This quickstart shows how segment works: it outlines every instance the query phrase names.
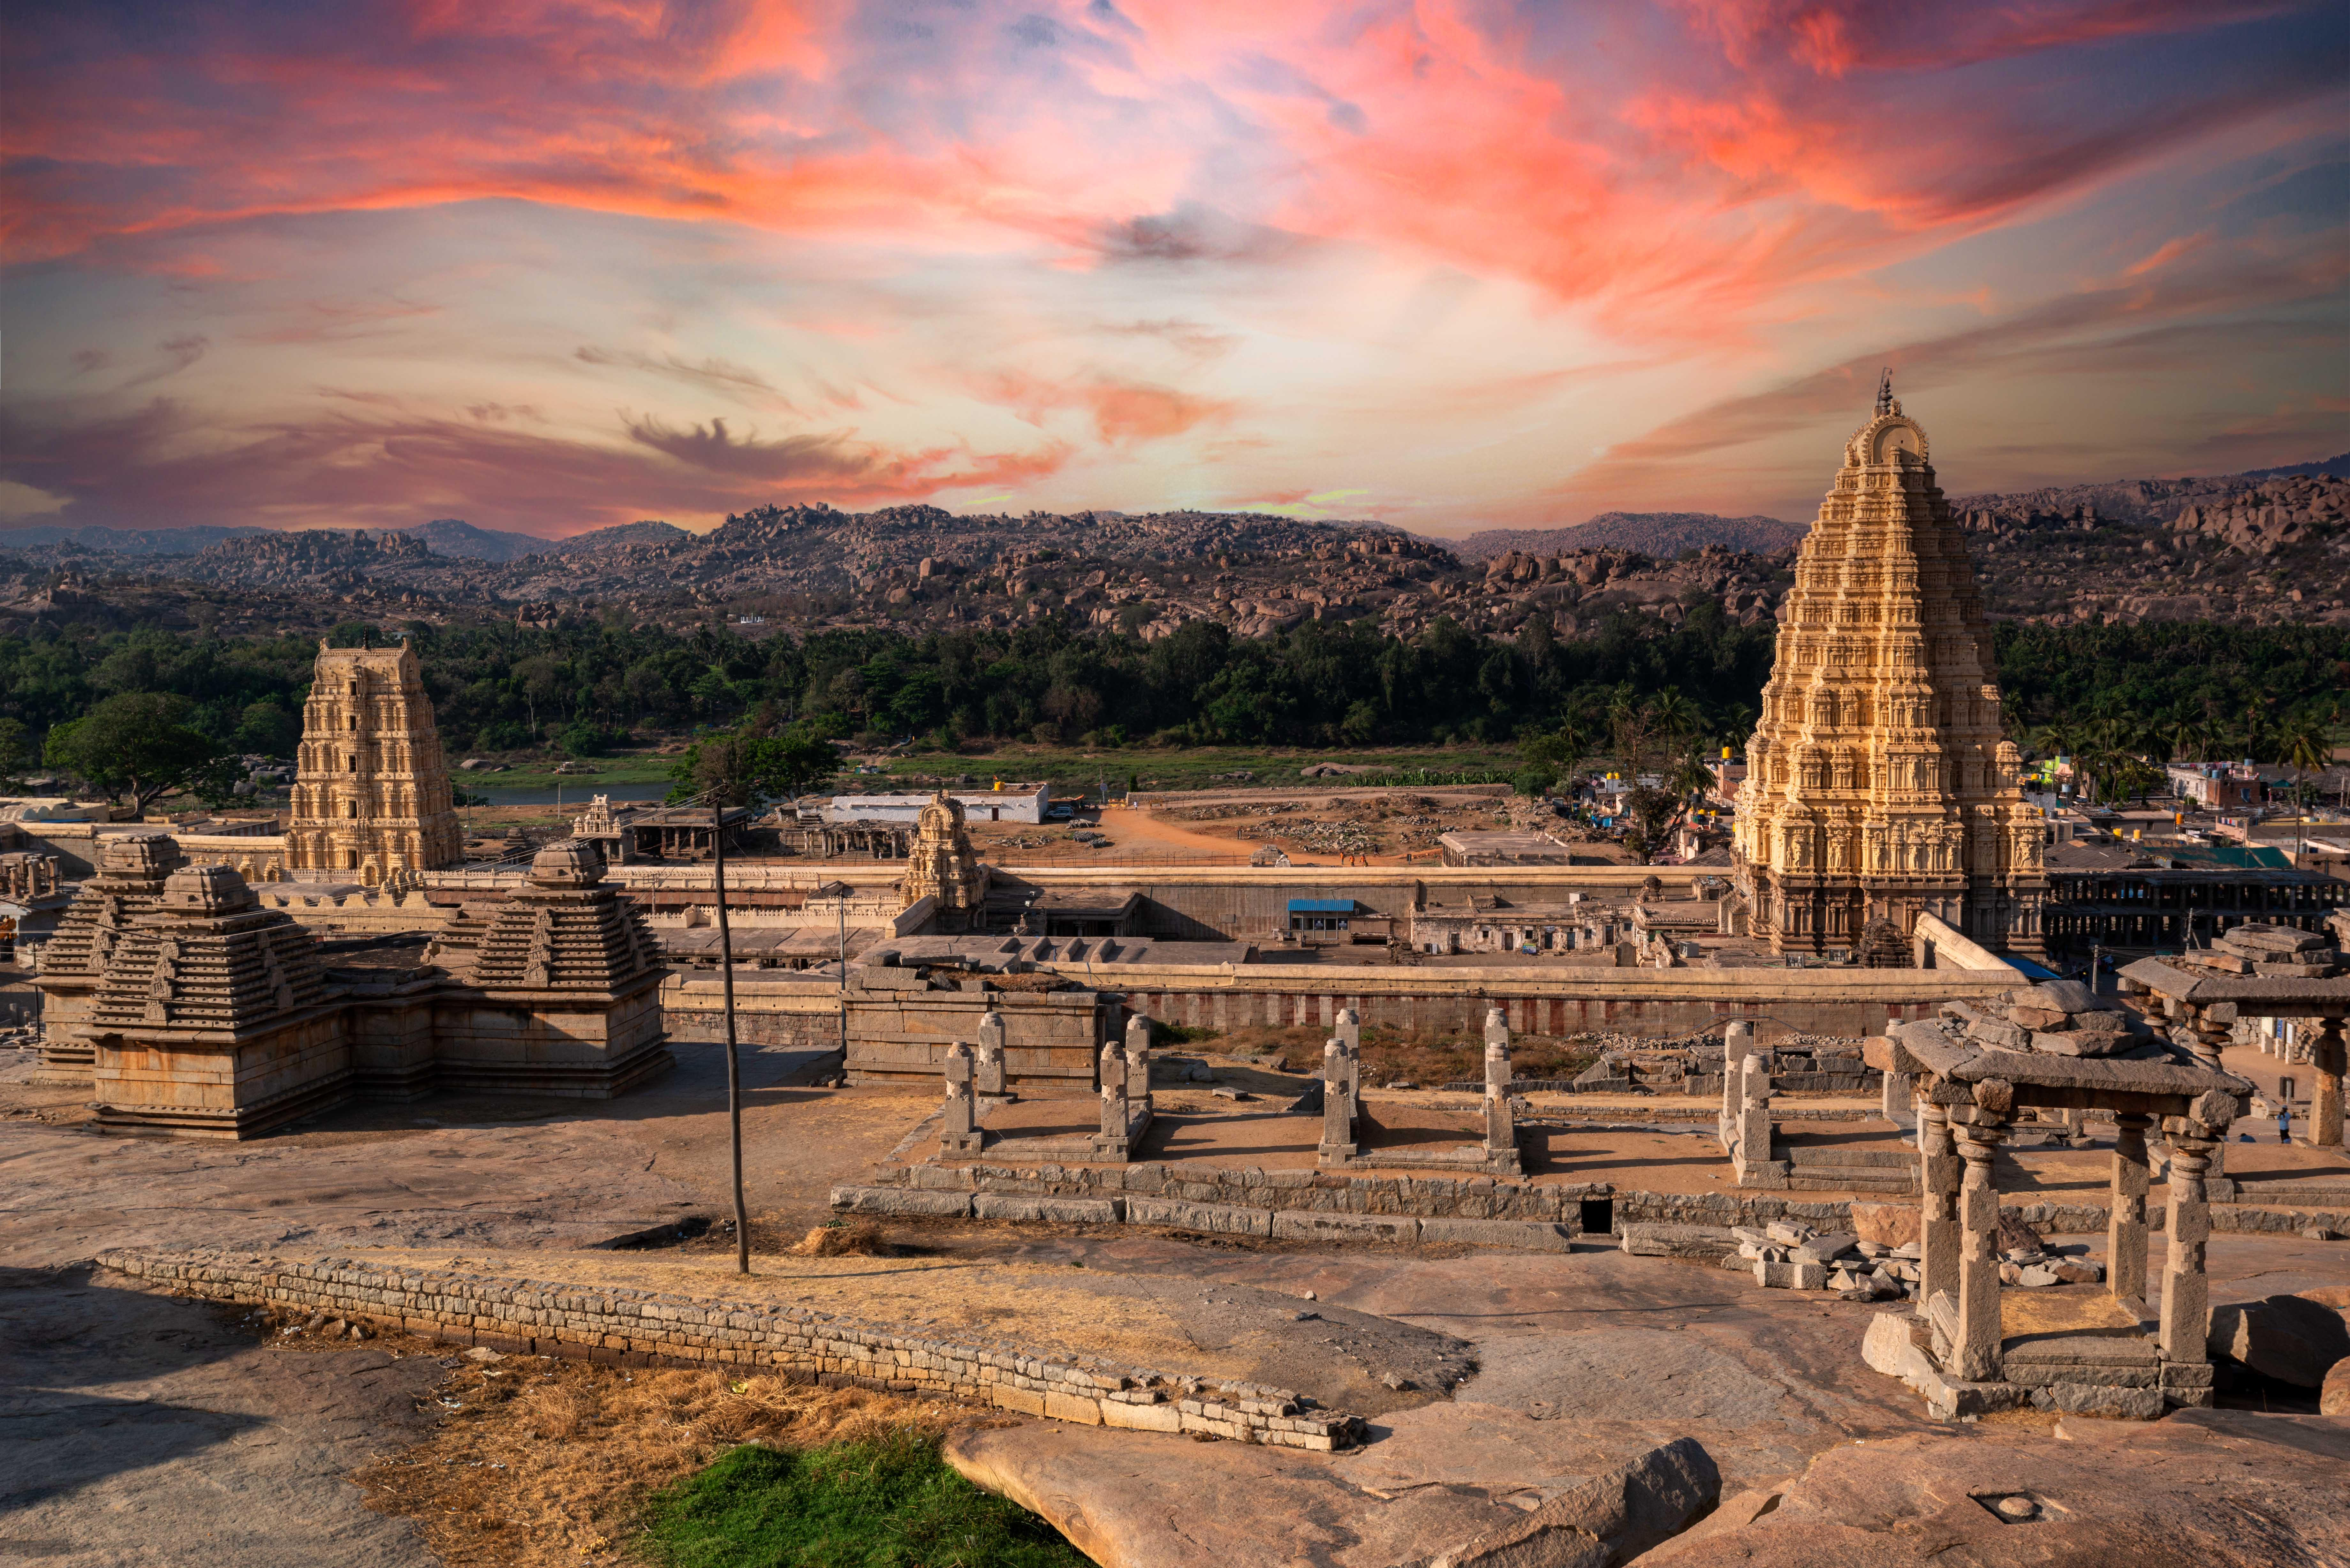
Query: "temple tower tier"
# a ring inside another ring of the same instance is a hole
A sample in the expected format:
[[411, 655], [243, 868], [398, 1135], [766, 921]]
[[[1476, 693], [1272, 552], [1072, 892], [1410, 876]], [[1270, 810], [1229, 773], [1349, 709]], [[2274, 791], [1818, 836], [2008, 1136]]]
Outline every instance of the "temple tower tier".
[[456, 865], [463, 859], [463, 841], [446, 765], [417, 658], [405, 639], [397, 649], [330, 649], [322, 639], [305, 715], [286, 841], [286, 866], [297, 880], [340, 879], [373, 886], [399, 886], [419, 872]]
[[2042, 951], [2043, 826], [2020, 793], [2021, 754], [2003, 736], [1991, 630], [1964, 539], [1936, 481], [1923, 429], [1884, 388], [1876, 415], [1846, 442], [1843, 464], [1800, 551], [1749, 756], [1733, 841], [1735, 919], [1777, 952], [1848, 950], [1870, 964], [1904, 963], [1917, 917], [1929, 912], [1988, 948], [2031, 953]]

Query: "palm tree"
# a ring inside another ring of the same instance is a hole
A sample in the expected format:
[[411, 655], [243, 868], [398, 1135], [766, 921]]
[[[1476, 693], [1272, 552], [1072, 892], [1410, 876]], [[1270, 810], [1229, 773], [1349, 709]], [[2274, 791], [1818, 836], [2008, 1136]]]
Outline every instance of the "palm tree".
[[2301, 805], [2308, 774], [2325, 768], [2329, 760], [2329, 750], [2324, 734], [2314, 722], [2305, 716], [2296, 716], [2279, 737], [2280, 760], [2294, 769], [2296, 776], [2295, 795], [2297, 804]]

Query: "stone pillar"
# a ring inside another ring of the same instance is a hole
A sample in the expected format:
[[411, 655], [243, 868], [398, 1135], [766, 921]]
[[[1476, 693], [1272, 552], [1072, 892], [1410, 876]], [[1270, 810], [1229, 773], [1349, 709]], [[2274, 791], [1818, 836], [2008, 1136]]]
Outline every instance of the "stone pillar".
[[1361, 1042], [1361, 1023], [1359, 1012], [1353, 1006], [1339, 1008], [1334, 1022], [1333, 1033], [1343, 1044], [1349, 1057], [1359, 1062]]
[[1723, 1088], [1720, 1133], [1726, 1152], [1732, 1147], [1737, 1112], [1742, 1104], [1742, 1084], [1743, 1064], [1753, 1044], [1753, 1030], [1751, 1023], [1741, 1020], [1732, 1022], [1726, 1027], [1724, 1041]]
[[2204, 1184], [2215, 1140], [2184, 1117], [2165, 1118], [2165, 1130], [2169, 1134], [2170, 1152], [2167, 1173], [2167, 1256], [2160, 1293], [2159, 1349], [2163, 1362], [2194, 1366], [2206, 1365], [2210, 1290], [2205, 1269], [2205, 1246], [2210, 1231], [2208, 1198]]
[[2309, 1049], [2314, 1075], [2309, 1116], [2304, 1119], [2303, 1139], [2313, 1147], [2333, 1148], [2342, 1146], [2344, 1135], [2344, 1076], [2345, 1054], [2345, 1020], [2338, 1016], [2313, 1021], [2317, 1026]]
[[1955, 1151], [1947, 1108], [1930, 1101], [1918, 1102], [1921, 1154], [1921, 1230], [1920, 1280], [1917, 1297], [1918, 1315], [1923, 1316], [1935, 1293], [1946, 1293], [1957, 1300], [1960, 1275], [1960, 1226], [1958, 1204], [1964, 1163]]
[[983, 1147], [983, 1137], [978, 1127], [973, 1081], [974, 1073], [973, 1054], [968, 1043], [955, 1042], [945, 1054], [942, 1064], [945, 1090], [941, 1133], [941, 1151], [951, 1154], [976, 1154]]
[[1010, 1097], [1004, 1048], [1007, 1030], [1003, 1015], [996, 1010], [991, 1009], [983, 1014], [979, 1023], [974, 1083], [975, 1093], [983, 1099], [1005, 1099]]
[[1489, 1011], [1485, 1024], [1484, 1082], [1485, 1150], [1490, 1161], [1504, 1161], [1513, 1172], [1517, 1163], [1513, 1121], [1508, 1097], [1512, 1071], [1510, 1056], [1510, 1030], [1499, 1009]]
[[1334, 1035], [1326, 1044], [1324, 1058], [1324, 1126], [1317, 1155], [1318, 1162], [1325, 1165], [1343, 1164], [1355, 1156], [1354, 1127], [1355, 1095], [1343, 1043]]
[[1961, 1234], [1958, 1272], [1959, 1330], [1949, 1371], [1961, 1379], [1984, 1382], [1999, 1376], [2002, 1337], [1999, 1242], [1999, 1201], [1992, 1171], [1993, 1158], [2008, 1128], [1989, 1118], [1952, 1127], [1965, 1171], [1959, 1203]]
[[1101, 1045], [1097, 1060], [1097, 1085], [1106, 1090], [1114, 1080], [1119, 1085], [1122, 1094], [1127, 1081], [1126, 1062], [1122, 1045], [1114, 1038]]
[[[1908, 1074], [1889, 1070], [1882, 1073], [1881, 1110], [1885, 1118], [1898, 1127], [1910, 1127], [1914, 1116], [1914, 1081]], [[1892, 1055], [1898, 1058], [1897, 1050]]]
[[2107, 1243], [2107, 1282], [2109, 1292], [2116, 1299], [2143, 1305], [2148, 1242], [2146, 1206], [2149, 1182], [2147, 1135], [2152, 1116], [2117, 1112], [2116, 1141], [2111, 1168], [2110, 1213]]
[[1784, 1186], [1784, 1177], [1771, 1168], [1773, 1128], [1771, 1113], [1772, 1078], [1775, 1064], [1772, 1052], [1757, 1051], [1748, 1054], [1741, 1085], [1742, 1101], [1738, 1114], [1737, 1142], [1733, 1156], [1741, 1186], [1774, 1188]]
[[1125, 1049], [1128, 1100], [1147, 1113], [1152, 1109], [1149, 1083], [1151, 1020], [1138, 1012], [1128, 1022], [1125, 1033]]
[[[1100, 1123], [1095, 1146], [1103, 1153], [1123, 1158], [1128, 1151], [1128, 1139], [1130, 1119], [1126, 1079], [1122, 1071], [1110, 1072], [1111, 1064], [1106, 1061], [1100, 1096]], [[1122, 1060], [1116, 1064], [1122, 1069]]]

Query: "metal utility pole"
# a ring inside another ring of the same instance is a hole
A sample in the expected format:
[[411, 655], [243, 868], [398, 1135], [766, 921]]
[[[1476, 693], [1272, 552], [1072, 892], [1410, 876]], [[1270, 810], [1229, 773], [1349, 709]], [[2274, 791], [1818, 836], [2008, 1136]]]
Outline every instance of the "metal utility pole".
[[736, 1012], [732, 965], [731, 931], [727, 909], [724, 869], [723, 793], [713, 792], [712, 803], [714, 896], [719, 936], [730, 1128], [730, 1155], [738, 1273], [750, 1273], [750, 1245], [744, 1189], [742, 1128], [742, 1101], [737, 1045]]
[[837, 878], [835, 884], [839, 890], [837, 905], [838, 928], [837, 1002], [838, 1048], [842, 1056], [842, 1071], [845, 1080], [847, 1033], [846, 1012], [846, 971], [845, 917], [847, 884]]

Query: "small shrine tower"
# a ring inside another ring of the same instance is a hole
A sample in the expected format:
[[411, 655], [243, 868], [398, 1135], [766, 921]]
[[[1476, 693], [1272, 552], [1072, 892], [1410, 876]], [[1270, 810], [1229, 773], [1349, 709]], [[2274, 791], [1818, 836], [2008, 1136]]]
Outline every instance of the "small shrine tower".
[[941, 932], [962, 932], [977, 925], [983, 911], [987, 878], [972, 848], [962, 806], [941, 790], [920, 812], [914, 838], [909, 851], [907, 872], [899, 886], [906, 909], [930, 896], [938, 899], [931, 928]]
[[454, 865], [463, 858], [463, 841], [445, 763], [416, 656], [405, 639], [397, 649], [331, 649], [322, 639], [305, 716], [286, 842], [286, 866], [296, 878], [338, 877], [373, 886], [401, 883], [417, 872]]

